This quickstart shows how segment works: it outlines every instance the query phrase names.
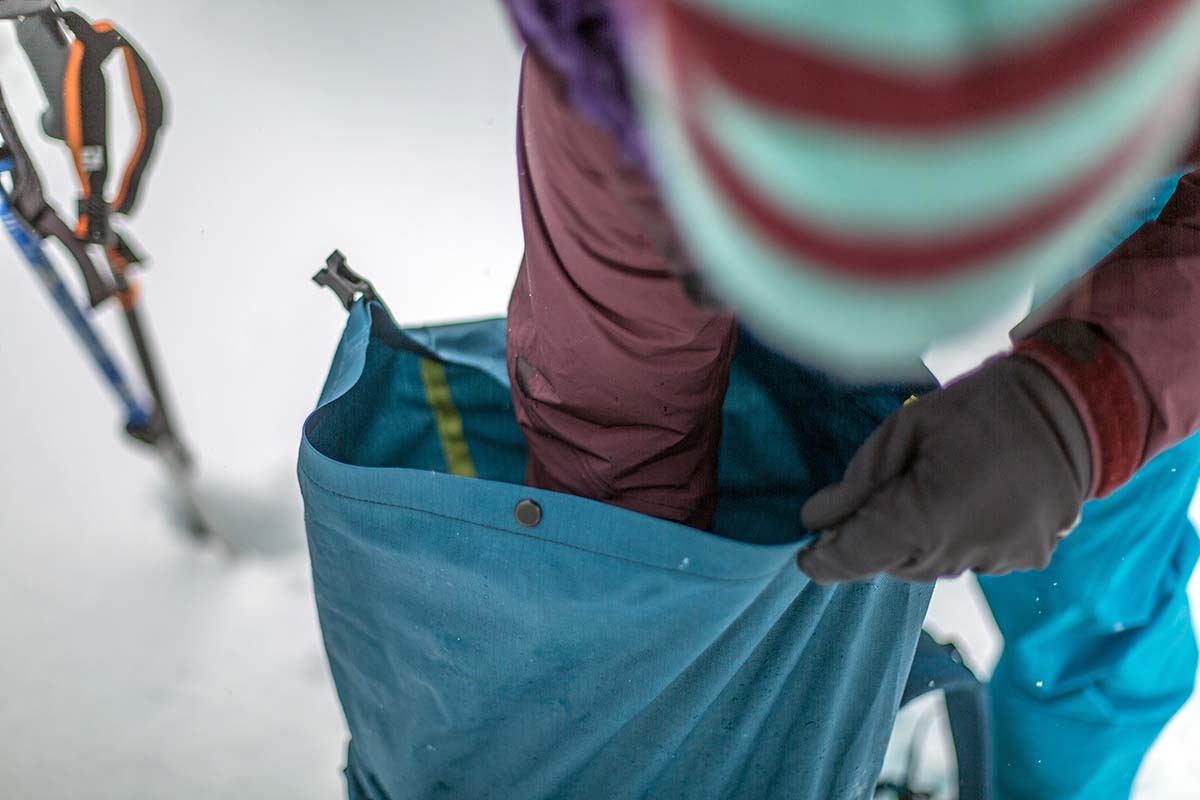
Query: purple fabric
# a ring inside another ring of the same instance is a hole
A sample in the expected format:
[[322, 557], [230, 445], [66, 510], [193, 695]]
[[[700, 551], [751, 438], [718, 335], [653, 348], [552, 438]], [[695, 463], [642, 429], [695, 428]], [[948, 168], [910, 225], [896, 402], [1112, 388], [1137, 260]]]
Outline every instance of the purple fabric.
[[617, 139], [626, 158], [637, 165], [645, 164], [634, 114], [620, 57], [619, 44], [614, 18], [607, 0], [502, 0], [526, 44], [565, 80], [571, 104], [591, 123], [600, 127]]

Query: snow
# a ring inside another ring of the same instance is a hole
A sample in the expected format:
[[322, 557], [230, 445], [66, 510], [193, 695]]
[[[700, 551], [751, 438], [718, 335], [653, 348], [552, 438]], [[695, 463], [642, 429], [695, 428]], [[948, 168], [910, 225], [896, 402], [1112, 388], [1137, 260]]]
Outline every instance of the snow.
[[[0, 681], [0, 795], [7, 800], [74, 798], [326, 798], [339, 796], [346, 733], [320, 645], [293, 471], [300, 423], [313, 403], [345, 317], [332, 297], [307, 281], [336, 246], [377, 283], [402, 323], [459, 319], [502, 314], [521, 250], [513, 152], [517, 52], [494, 0], [336, 6], [278, 0], [187, 2], [95, 0], [84, 7], [94, 17], [114, 16], [153, 55], [173, 94], [172, 124], [132, 231], [155, 261], [145, 283], [148, 307], [186, 428], [203, 464], [204, 488], [253, 552], [234, 560], [176, 534], [159, 500], [163, 485], [156, 463], [121, 439], [112, 402], [15, 253], [0, 245], [6, 287], [0, 298], [0, 415], [7, 421], [0, 464]], [[75, 207], [68, 163], [62, 148], [36, 135], [37, 88], [6, 27], [0, 40], [0, 81], [62, 210]], [[1176, 720], [1152, 755], [1140, 785], [1143, 798], [1183, 798], [1200, 782], [1200, 764], [1191, 754], [1200, 738], [1200, 709], [1194, 703]], [[931, 620], [966, 643], [970, 659], [986, 668], [998, 652], [998, 638], [969, 580], [939, 587]], [[119, 321], [110, 310], [103, 325], [113, 342], [125, 343]]]
[[[326, 798], [340, 796], [346, 734], [319, 640], [293, 469], [300, 425], [316, 398], [345, 317], [332, 295], [308, 282], [335, 246], [376, 281], [404, 323], [501, 314], [521, 252], [513, 153], [518, 53], [495, 3], [380, 3], [339, 14], [296, 2], [94, 1], [83, 6], [91, 17], [116, 17], [153, 56], [173, 92], [172, 123], [147, 186], [146, 205], [130, 228], [155, 261], [144, 283], [148, 309], [189, 437], [196, 445], [209, 494], [236, 495], [262, 553], [231, 561], [175, 534], [157, 499], [163, 486], [156, 464], [121, 439], [114, 406], [38, 285], [7, 244], [0, 245], [5, 290], [0, 297], [0, 414], [7, 421], [0, 464], [0, 666], [0, 797], [10, 800], [73, 798]], [[37, 135], [38, 90], [6, 24], [0, 42], [0, 82], [62, 210], [75, 207], [66, 151]], [[124, 344], [123, 331], [111, 309], [104, 320], [111, 342]]]

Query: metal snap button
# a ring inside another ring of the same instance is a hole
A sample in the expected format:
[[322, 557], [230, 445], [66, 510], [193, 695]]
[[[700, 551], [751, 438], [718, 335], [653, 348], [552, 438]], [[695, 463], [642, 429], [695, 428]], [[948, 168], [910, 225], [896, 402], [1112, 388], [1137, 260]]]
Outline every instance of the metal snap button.
[[527, 499], [519, 502], [516, 506], [514, 514], [517, 522], [522, 526], [528, 528], [536, 527], [542, 521], [542, 509], [535, 501]]

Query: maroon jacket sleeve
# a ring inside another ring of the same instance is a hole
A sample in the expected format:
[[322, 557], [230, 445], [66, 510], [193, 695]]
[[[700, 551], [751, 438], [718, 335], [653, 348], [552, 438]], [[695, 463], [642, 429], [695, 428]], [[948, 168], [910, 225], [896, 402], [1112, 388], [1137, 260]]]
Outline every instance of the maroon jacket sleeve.
[[722, 408], [736, 337], [733, 318], [701, 309], [688, 301], [678, 279], [667, 220], [650, 180], [624, 159], [616, 138], [584, 119], [567, 99], [561, 79], [539, 59], [528, 54], [523, 67], [518, 125], [519, 188], [526, 249], [508, 311], [508, 359], [516, 416], [528, 444], [527, 483], [537, 487], [578, 495], [700, 528], [710, 527], [715, 507]]
[[1094, 269], [1066, 291], [1048, 316], [1039, 318], [1038, 332], [1057, 319], [1084, 323], [1101, 334], [1099, 345], [1086, 354], [1069, 355], [1037, 335], [1023, 335], [1035, 325], [1018, 330], [1017, 353], [1038, 361], [1058, 379], [1075, 402], [1091, 439], [1093, 459], [1093, 495], [1102, 496], [1121, 486], [1145, 461], [1200, 429], [1200, 169], [1185, 176], [1159, 218], [1143, 226]]

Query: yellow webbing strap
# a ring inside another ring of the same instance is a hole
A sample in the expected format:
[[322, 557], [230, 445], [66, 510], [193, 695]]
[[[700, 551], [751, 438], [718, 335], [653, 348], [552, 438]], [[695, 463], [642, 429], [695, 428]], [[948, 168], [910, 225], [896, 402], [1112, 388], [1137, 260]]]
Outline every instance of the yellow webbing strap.
[[428, 359], [421, 359], [421, 372], [428, 404], [433, 413], [443, 451], [448, 472], [459, 477], [476, 478], [477, 474], [466, 440], [461, 416], [453, 400], [445, 370], [442, 364]]

